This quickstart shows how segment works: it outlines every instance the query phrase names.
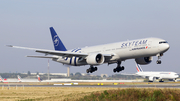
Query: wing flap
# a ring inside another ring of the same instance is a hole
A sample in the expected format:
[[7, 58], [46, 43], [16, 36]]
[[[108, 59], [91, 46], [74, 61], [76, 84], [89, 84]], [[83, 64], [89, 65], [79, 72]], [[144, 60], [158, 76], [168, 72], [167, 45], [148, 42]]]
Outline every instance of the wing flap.
[[46, 50], [36, 50], [36, 52], [47, 54], [54, 55], [62, 56], [67, 57], [74, 57], [72, 56], [79, 57], [85, 57], [89, 55], [85, 53], [76, 53], [64, 51], [60, 51]]

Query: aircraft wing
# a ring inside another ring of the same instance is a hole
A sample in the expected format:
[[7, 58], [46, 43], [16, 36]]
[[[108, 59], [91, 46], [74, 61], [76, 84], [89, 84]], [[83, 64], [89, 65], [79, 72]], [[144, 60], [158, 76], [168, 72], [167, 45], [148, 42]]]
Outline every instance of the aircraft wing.
[[[18, 46], [6, 45], [9, 47], [17, 48], [21, 49], [34, 50], [35, 52], [44, 53], [46, 55], [54, 55], [68, 57], [74, 57], [72, 56], [79, 57], [83, 57], [84, 58], [88, 56], [90, 54], [84, 53], [79, 53], [64, 51], [58, 51], [52, 50], [38, 49], [34, 48], [22, 47]], [[45, 58], [57, 58], [55, 57], [38, 56], [28, 56], [26, 57], [30, 57]], [[111, 57], [114, 55], [112, 54], [102, 54], [106, 57]]]
[[56, 56], [25, 56], [27, 57], [40, 58], [52, 58], [50, 59], [55, 58], [53, 59], [58, 59], [58, 57]]

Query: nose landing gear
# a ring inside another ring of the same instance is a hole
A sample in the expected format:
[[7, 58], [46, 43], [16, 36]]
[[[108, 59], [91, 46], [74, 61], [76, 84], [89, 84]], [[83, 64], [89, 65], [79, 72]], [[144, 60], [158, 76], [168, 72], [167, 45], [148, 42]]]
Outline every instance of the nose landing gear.
[[156, 62], [157, 64], [161, 64], [161, 60], [160, 59], [162, 55], [163, 57], [163, 53], [159, 53], [161, 54], [157, 54], [158, 60]]
[[156, 62], [157, 64], [161, 64], [161, 60], [157, 60]]

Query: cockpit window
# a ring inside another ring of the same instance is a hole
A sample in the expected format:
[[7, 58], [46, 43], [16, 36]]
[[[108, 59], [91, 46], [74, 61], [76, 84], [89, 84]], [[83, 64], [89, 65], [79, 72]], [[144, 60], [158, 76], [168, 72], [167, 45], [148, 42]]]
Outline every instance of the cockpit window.
[[165, 43], [169, 43], [166, 41], [163, 41], [159, 42], [159, 44]]

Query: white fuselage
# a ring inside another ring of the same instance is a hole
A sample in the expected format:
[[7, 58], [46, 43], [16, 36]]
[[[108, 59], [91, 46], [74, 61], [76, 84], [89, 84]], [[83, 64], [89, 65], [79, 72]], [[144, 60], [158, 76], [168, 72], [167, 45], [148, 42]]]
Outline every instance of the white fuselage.
[[[108, 54], [112, 54], [112, 57], [109, 59], [107, 59], [103, 62], [106, 63], [115, 63], [118, 61], [123, 61], [129, 59], [133, 59], [143, 57], [156, 56], [157, 54], [166, 52], [169, 48], [169, 44], [167, 43], [159, 43], [162, 42], [166, 42], [165, 40], [157, 38], [145, 38], [143, 39], [133, 40], [121, 42], [114, 43], [101, 45], [95, 46], [90, 47], [80, 48], [69, 50], [69, 52], [80, 53], [86, 53], [90, 54], [93, 53]], [[59, 62], [61, 63], [75, 66], [88, 65], [86, 61], [80, 61], [82, 60], [78, 57], [73, 57], [69, 58], [60, 56], [59, 57], [58, 59], [53, 59], [54, 61]], [[108, 60], [110, 61], [105, 61]]]
[[151, 81], [154, 81], [156, 79], [175, 79], [179, 77], [179, 75], [177, 73], [173, 72], [137, 72], [136, 75], [143, 76], [141, 77], [147, 78]]

